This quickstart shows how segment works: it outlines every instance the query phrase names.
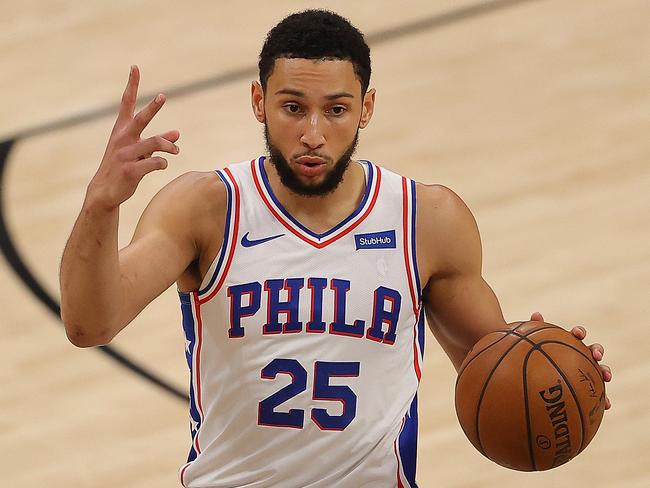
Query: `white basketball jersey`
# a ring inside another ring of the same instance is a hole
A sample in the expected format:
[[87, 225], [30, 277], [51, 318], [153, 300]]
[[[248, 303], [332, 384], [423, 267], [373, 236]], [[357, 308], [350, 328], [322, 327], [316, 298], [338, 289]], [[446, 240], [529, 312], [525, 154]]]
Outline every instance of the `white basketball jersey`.
[[180, 293], [186, 342], [186, 354], [191, 373], [190, 410], [192, 445], [187, 463], [180, 468], [180, 479], [184, 487], [382, 488], [387, 487], [416, 487], [417, 395], [424, 344], [421, 294], [415, 256], [415, 182], [366, 161], [360, 162], [366, 174], [366, 191], [358, 208], [345, 220], [321, 235], [311, 231], [290, 215], [273, 194], [264, 166], [264, 156], [217, 171], [227, 190], [228, 202], [223, 245], [198, 292]]

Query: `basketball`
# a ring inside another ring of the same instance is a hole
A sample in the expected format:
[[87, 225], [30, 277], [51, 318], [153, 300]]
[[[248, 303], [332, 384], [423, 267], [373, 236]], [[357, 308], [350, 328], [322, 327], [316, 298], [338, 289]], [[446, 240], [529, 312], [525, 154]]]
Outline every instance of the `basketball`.
[[590, 349], [565, 329], [548, 323], [531, 321], [517, 324], [512, 328], [493, 332], [480, 339], [470, 351], [461, 366], [456, 383], [455, 396], [456, 412], [463, 431], [475, 448], [489, 459], [507, 468], [523, 471], [544, 471], [564, 464], [583, 451], [593, 438], [601, 422], [605, 405], [605, 390], [599, 366], [593, 359]]

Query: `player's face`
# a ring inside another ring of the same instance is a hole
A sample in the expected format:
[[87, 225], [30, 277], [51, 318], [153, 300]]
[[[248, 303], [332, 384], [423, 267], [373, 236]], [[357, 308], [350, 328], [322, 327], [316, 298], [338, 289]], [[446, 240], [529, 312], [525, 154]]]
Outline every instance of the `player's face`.
[[369, 90], [364, 96], [361, 92], [361, 84], [356, 76], [351, 62], [338, 60], [277, 59], [268, 81], [265, 93], [256, 82], [253, 86], [253, 106], [256, 117], [265, 124], [265, 136], [271, 159], [285, 185], [299, 195], [322, 195], [333, 191], [341, 181], [356, 146], [358, 131], [369, 123], [374, 103], [374, 90]]

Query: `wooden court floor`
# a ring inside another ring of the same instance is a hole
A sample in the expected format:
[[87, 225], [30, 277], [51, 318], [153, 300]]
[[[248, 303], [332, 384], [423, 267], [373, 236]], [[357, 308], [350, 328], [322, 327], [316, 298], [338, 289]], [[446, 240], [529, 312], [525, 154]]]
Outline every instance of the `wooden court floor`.
[[[593, 443], [578, 458], [551, 472], [527, 474], [508, 471], [484, 459], [466, 440], [456, 420], [453, 405], [454, 368], [429, 333], [420, 398], [418, 478], [421, 487], [650, 487], [650, 358], [650, 4], [647, 0], [413, 1], [405, 2], [345, 1], [144, 1], [3, 0], [0, 21], [0, 69], [1, 75], [0, 152], [5, 151], [0, 195], [7, 236], [19, 255], [0, 260], [0, 453], [3, 487], [173, 487], [190, 443], [186, 404], [94, 349], [80, 350], [69, 344], [57, 319], [43, 301], [47, 295], [58, 301], [58, 268], [63, 247], [81, 205], [86, 185], [99, 164], [130, 64], [139, 64], [142, 74], [141, 94], [169, 93], [169, 101], [149, 132], [176, 127], [181, 131], [181, 153], [166, 171], [149, 176], [121, 211], [120, 243], [127, 245], [142, 209], [159, 188], [184, 171], [215, 169], [263, 153], [262, 133], [250, 110], [249, 87], [265, 32], [287, 13], [307, 7], [328, 7], [349, 17], [371, 40], [377, 104], [373, 122], [362, 133], [358, 155], [424, 182], [446, 184], [462, 196], [474, 212], [482, 232], [485, 276], [497, 293], [508, 321], [521, 320], [540, 310], [550, 323], [587, 326], [590, 341], [602, 342], [615, 377], [608, 389], [613, 405]], [[136, 361], [177, 389], [186, 391], [188, 380], [177, 295], [171, 288], [114, 341], [115, 350]], [[35, 279], [29, 288], [10, 265], [19, 259]], [[44, 297], [33, 294], [39, 283]]]

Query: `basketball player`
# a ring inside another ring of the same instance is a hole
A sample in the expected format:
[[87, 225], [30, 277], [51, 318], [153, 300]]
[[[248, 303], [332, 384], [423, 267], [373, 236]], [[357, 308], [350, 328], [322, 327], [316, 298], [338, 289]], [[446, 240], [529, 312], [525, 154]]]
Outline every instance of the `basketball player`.
[[[327, 11], [307, 11], [287, 17], [269, 32], [259, 58], [259, 81], [252, 82], [252, 112], [265, 129], [268, 154], [209, 173], [189, 172], [164, 187], [145, 209], [129, 246], [117, 251], [119, 205], [129, 198], [147, 173], [168, 167], [160, 153], [178, 154], [179, 131], [173, 130], [142, 140], [141, 133], [166, 101], [162, 94], [134, 115], [140, 71], [133, 67], [103, 159], [87, 190], [83, 207], [64, 252], [61, 270], [62, 314], [69, 340], [81, 347], [106, 344], [175, 281], [179, 291], [191, 378], [190, 418], [192, 442], [188, 461], [180, 469], [181, 484], [187, 487], [416, 487], [417, 391], [422, 369], [425, 313], [431, 330], [457, 369], [476, 340], [493, 330], [507, 327], [495, 294], [481, 276], [481, 246], [476, 223], [462, 200], [447, 187], [419, 184], [366, 160], [353, 160], [359, 130], [368, 126], [374, 112], [375, 90], [370, 88], [370, 53], [361, 33], [340, 16]], [[590, 346], [597, 362], [604, 356], [601, 344]], [[574, 335], [583, 340], [584, 328], [573, 328]], [[610, 369], [601, 365], [605, 381], [611, 378]]]

